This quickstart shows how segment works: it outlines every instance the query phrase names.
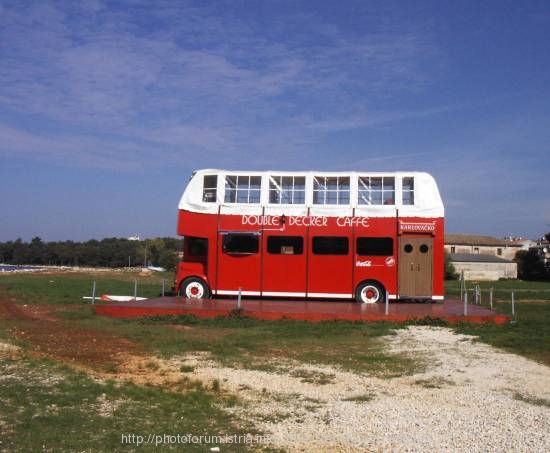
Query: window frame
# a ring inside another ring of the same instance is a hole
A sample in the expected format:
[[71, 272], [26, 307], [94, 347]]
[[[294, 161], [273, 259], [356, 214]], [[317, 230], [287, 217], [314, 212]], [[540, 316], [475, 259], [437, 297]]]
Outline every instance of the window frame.
[[[244, 175], [226, 174], [224, 178], [224, 203], [231, 204], [261, 204], [262, 184], [262, 175]], [[241, 196], [246, 194], [244, 201]], [[250, 199], [253, 194], [253, 200]]]
[[351, 205], [351, 192], [352, 180], [351, 176], [335, 176], [313, 175], [312, 200], [313, 205], [335, 206], [338, 205]]
[[[307, 180], [306, 176], [296, 175], [269, 175], [268, 199], [268, 203], [274, 205], [303, 205], [306, 203], [307, 191]], [[288, 186], [289, 180], [290, 178], [292, 183]], [[274, 199], [278, 197], [278, 201]], [[299, 182], [296, 180], [302, 180]]]
[[[358, 205], [371, 206], [395, 205], [396, 184], [396, 180], [395, 176], [363, 176], [359, 175], [357, 179], [357, 201]], [[375, 184], [379, 181], [379, 186]]]
[[[415, 178], [412, 176], [406, 176], [402, 178], [401, 197], [402, 195], [402, 205], [409, 206], [415, 206]], [[408, 184], [410, 181], [410, 185]]]
[[[206, 203], [217, 203], [217, 194], [218, 174], [204, 174], [203, 177], [203, 190], [202, 201]], [[207, 186], [207, 178], [211, 178], [214, 182], [209, 182]]]

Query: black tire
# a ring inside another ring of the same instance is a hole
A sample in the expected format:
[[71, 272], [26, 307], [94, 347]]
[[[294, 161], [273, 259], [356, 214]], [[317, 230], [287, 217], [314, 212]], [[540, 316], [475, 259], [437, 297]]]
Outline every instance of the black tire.
[[373, 304], [374, 303], [384, 303], [386, 295], [385, 288], [377, 281], [370, 280], [362, 282], [358, 287], [355, 294], [357, 303]]
[[201, 279], [196, 277], [192, 277], [184, 280], [180, 286], [179, 295], [187, 298], [194, 299], [206, 299], [210, 298], [211, 293], [209, 288], [207, 284]]

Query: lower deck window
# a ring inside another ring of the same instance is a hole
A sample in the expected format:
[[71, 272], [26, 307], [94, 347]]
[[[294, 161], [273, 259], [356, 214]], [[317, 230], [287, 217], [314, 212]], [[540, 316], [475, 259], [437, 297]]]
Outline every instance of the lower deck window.
[[184, 239], [184, 255], [183, 257], [184, 261], [197, 261], [198, 259], [207, 257], [208, 251], [208, 240], [205, 238], [186, 236]]
[[267, 249], [268, 253], [273, 254], [298, 255], [303, 253], [303, 238], [299, 236], [271, 236], [267, 238]]
[[393, 255], [393, 238], [389, 237], [358, 237], [356, 244], [356, 251], [358, 255], [379, 256], [389, 256]]
[[322, 255], [347, 255], [349, 251], [349, 242], [347, 237], [327, 236], [319, 236], [313, 237], [312, 244], [312, 248], [313, 254]]
[[253, 254], [258, 253], [259, 247], [259, 238], [257, 234], [243, 233], [228, 233], [223, 236], [223, 252], [230, 254]]

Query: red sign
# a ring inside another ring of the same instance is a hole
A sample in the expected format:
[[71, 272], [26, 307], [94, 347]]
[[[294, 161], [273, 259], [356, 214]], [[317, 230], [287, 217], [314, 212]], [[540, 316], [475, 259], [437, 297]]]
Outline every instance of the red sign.
[[428, 223], [416, 222], [408, 222], [400, 221], [399, 225], [400, 227], [400, 233], [426, 233], [435, 234], [435, 222]]

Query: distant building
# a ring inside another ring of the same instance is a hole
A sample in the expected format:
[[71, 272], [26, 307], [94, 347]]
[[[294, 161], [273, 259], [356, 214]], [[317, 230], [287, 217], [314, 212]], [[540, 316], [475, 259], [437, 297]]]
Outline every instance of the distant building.
[[529, 247], [524, 247], [523, 240], [517, 239], [501, 239], [488, 236], [464, 234], [445, 234], [445, 249], [448, 253], [455, 254], [482, 254], [496, 256], [510, 260], [514, 259], [516, 252], [522, 249], [526, 249]]
[[472, 254], [450, 254], [452, 262], [456, 272], [461, 275], [463, 274], [466, 280], [485, 280], [489, 281], [503, 279], [517, 279], [517, 263], [513, 261], [500, 258], [496, 256], [483, 254], [476, 255]]
[[464, 275], [465, 280], [497, 280], [502, 278], [511, 279], [517, 278], [517, 263], [513, 259], [518, 250], [529, 248], [521, 239], [500, 239], [488, 236], [463, 234], [445, 234], [445, 250], [450, 254], [451, 260], [457, 272]]
[[138, 235], [134, 235], [136, 236], [131, 236], [127, 238], [130, 241], [140, 241], [140, 236]]

